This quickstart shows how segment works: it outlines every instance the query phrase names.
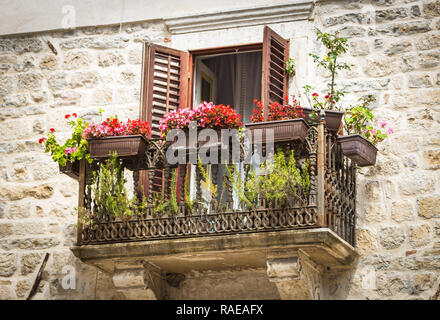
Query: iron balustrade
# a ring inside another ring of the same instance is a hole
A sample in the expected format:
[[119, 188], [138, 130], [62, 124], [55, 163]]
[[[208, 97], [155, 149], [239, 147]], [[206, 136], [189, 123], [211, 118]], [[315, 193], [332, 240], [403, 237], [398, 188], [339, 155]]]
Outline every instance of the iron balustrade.
[[[253, 208], [233, 208], [231, 180], [226, 179], [226, 201], [223, 209], [218, 211], [208, 209], [206, 205], [198, 204], [190, 211], [184, 201], [184, 181], [188, 178], [186, 167], [181, 164], [177, 174], [181, 182], [178, 186], [178, 210], [174, 215], [158, 214], [153, 204], [153, 190], [146, 190], [146, 196], [149, 204], [141, 210], [134, 208], [131, 216], [124, 218], [107, 215], [98, 215], [95, 211], [95, 205], [91, 186], [90, 171], [97, 169], [96, 163], [89, 168], [83, 160], [80, 166], [78, 205], [93, 224], [84, 224], [82, 218], [78, 224], [78, 245], [83, 245], [196, 237], [296, 229], [328, 227], [351, 245], [355, 246], [356, 176], [356, 164], [343, 155], [336, 139], [336, 133], [328, 131], [323, 122], [309, 127], [305, 141], [295, 146], [296, 158], [309, 160], [310, 191], [288, 207], [262, 200]], [[125, 162], [125, 166], [133, 171], [134, 187], [138, 185], [141, 170], [148, 169], [149, 186], [153, 185], [155, 176], [154, 169], [163, 169], [163, 190], [169, 190], [169, 180], [172, 171], [179, 168], [168, 166], [165, 158], [167, 145], [161, 145], [158, 141], [152, 140], [142, 163]], [[200, 183], [196, 183], [196, 199], [201, 200]], [[200, 170], [196, 167], [196, 180], [200, 181]], [[212, 177], [217, 182], [217, 170], [213, 170]], [[162, 195], [167, 198], [167, 191]]]

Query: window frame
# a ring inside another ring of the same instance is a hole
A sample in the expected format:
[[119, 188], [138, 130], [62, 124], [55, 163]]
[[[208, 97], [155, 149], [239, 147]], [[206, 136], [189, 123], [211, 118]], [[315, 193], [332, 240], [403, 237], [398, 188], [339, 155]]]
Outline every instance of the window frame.
[[188, 103], [190, 107], [192, 107], [194, 98], [193, 95], [195, 83], [195, 61], [197, 57], [202, 56], [206, 56], [225, 53], [237, 53], [246, 51], [257, 50], [263, 50], [263, 42], [259, 42], [257, 43], [253, 43], [237, 45], [229, 46], [216, 47], [200, 49], [192, 50], [188, 50], [189, 54], [189, 70], [188, 99]]

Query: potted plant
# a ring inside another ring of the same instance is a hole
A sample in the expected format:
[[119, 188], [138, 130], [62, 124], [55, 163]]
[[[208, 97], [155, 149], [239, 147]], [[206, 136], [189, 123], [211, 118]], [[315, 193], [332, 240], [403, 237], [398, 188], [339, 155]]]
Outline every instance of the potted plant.
[[[254, 142], [259, 142], [259, 136], [263, 141], [267, 138], [268, 130], [273, 130], [274, 143], [279, 143], [299, 141], [303, 142], [307, 134], [309, 125], [305, 122], [303, 110], [294, 98], [292, 105], [288, 103], [288, 97], [285, 97], [285, 104], [281, 104], [277, 102], [269, 104], [268, 109], [268, 113], [266, 122], [263, 115], [263, 106], [262, 102], [255, 99], [254, 102], [256, 106], [251, 117], [252, 124], [247, 124], [246, 128], [250, 130]], [[262, 136], [256, 135], [256, 130], [262, 130]]]
[[94, 159], [107, 159], [111, 153], [116, 152], [120, 158], [124, 159], [133, 158], [141, 158], [144, 156], [151, 130], [148, 122], [142, 122], [139, 120], [132, 120], [128, 119], [125, 123], [116, 117], [107, 118], [107, 119], [98, 124], [92, 123], [84, 130], [83, 137], [88, 141], [90, 157]]
[[316, 122], [319, 118], [320, 110], [325, 109], [325, 120], [327, 127], [330, 131], [340, 131], [342, 128], [342, 118], [344, 113], [338, 105], [338, 103], [345, 93], [343, 90], [338, 90], [335, 85], [335, 81], [338, 71], [345, 69], [349, 70], [352, 65], [338, 61], [339, 56], [347, 51], [348, 47], [348, 42], [346, 38], [339, 37], [337, 33], [333, 34], [323, 33], [319, 31], [317, 33], [317, 38], [325, 47], [327, 51], [325, 57], [321, 58], [315, 54], [309, 54], [317, 65], [329, 71], [331, 78], [329, 85], [329, 92], [324, 97], [324, 99], [320, 99], [318, 93], [314, 92], [312, 94], [312, 87], [308, 85], [304, 86], [306, 96], [312, 108], [304, 108], [305, 119], [309, 122]]
[[376, 144], [387, 138], [388, 134], [394, 132], [392, 128], [389, 128], [385, 122], [378, 122], [368, 106], [376, 100], [371, 94], [358, 99], [360, 103], [347, 109], [344, 119], [344, 129], [348, 135], [344, 136], [338, 136], [338, 141], [341, 147], [343, 154], [350, 158], [360, 166], [369, 166], [375, 164], [377, 151]]
[[[165, 139], [172, 129], [180, 129], [184, 131], [186, 139], [185, 150], [195, 150], [207, 144], [221, 146], [223, 143], [229, 145], [229, 141], [221, 141], [221, 129], [238, 129], [242, 126], [241, 117], [233, 108], [221, 104], [217, 105], [211, 102], [205, 102], [196, 106], [192, 109], [186, 108], [180, 108], [164, 115], [160, 122], [161, 137]], [[190, 138], [189, 130], [192, 125], [199, 133], [199, 131], [207, 128], [215, 130], [217, 134], [217, 140], [213, 141], [206, 139], [205, 141], [196, 139], [193, 142]]]
[[45, 145], [45, 152], [50, 153], [53, 160], [59, 164], [60, 172], [61, 172], [77, 180], [79, 176], [79, 160], [85, 159], [90, 163], [93, 161], [88, 152], [88, 145], [82, 134], [84, 130], [88, 125], [88, 123], [77, 117], [77, 113], [67, 114], [66, 113], [65, 118], [68, 122], [67, 123], [73, 130], [72, 136], [65, 141], [64, 144], [59, 144], [55, 134], [56, 130], [50, 127], [48, 136], [40, 138], [38, 142]]

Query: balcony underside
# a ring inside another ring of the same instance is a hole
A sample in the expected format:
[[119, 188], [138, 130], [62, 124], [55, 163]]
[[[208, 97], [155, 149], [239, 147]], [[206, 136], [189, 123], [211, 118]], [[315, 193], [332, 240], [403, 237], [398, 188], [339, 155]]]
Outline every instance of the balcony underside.
[[288, 257], [294, 255], [300, 250], [316, 263], [326, 267], [338, 267], [350, 265], [355, 259], [357, 255], [353, 247], [328, 228], [315, 228], [309, 229], [277, 231], [227, 235], [220, 235], [188, 238], [144, 241], [94, 245], [75, 246], [71, 248], [74, 254], [84, 262], [95, 266], [111, 274], [115, 269], [116, 264], [125, 264], [130, 265], [147, 261], [164, 271], [170, 273], [186, 273], [192, 271], [218, 270], [242, 268], [265, 268], [268, 259], [275, 257]]

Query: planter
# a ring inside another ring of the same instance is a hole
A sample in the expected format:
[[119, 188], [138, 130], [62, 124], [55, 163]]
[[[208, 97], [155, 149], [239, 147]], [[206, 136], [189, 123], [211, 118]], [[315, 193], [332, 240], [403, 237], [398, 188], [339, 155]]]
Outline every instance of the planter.
[[338, 141], [340, 144], [343, 154], [353, 160], [359, 167], [375, 165], [376, 161], [377, 148], [369, 141], [360, 135], [356, 134], [354, 135], [342, 136], [338, 136]]
[[77, 160], [73, 162], [68, 161], [64, 166], [59, 165], [59, 169], [61, 173], [65, 174], [74, 179], [77, 180], [79, 179], [80, 163], [80, 162], [81, 161]]
[[87, 139], [88, 143], [90, 155], [93, 159], [105, 159], [109, 157], [109, 153], [116, 151], [119, 158], [142, 158], [144, 155], [147, 148], [147, 141], [144, 136], [140, 135], [131, 135], [129, 136], [115, 136]]
[[[282, 143], [293, 142], [298, 141], [303, 142], [307, 135], [308, 130], [309, 126], [304, 119], [300, 118], [299, 119], [295, 119], [274, 121], [270, 121], [248, 124], [247, 123], [246, 128], [251, 131], [252, 139], [253, 143], [260, 143], [266, 141], [266, 137], [268, 130], [273, 130], [274, 143]], [[255, 130], [259, 130], [259, 129], [263, 131], [261, 136], [255, 135]]]
[[[325, 120], [328, 130], [336, 132], [337, 131], [341, 128], [342, 120], [344, 113], [343, 111], [325, 110]], [[307, 108], [303, 108], [303, 112], [305, 115], [305, 120], [309, 123], [318, 123], [319, 121], [319, 112], [322, 110], [316, 110], [317, 114], [317, 118], [315, 119], [310, 118], [311, 113], [312, 115], [313, 109]]]

